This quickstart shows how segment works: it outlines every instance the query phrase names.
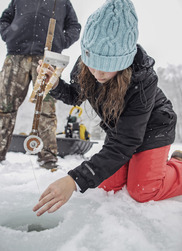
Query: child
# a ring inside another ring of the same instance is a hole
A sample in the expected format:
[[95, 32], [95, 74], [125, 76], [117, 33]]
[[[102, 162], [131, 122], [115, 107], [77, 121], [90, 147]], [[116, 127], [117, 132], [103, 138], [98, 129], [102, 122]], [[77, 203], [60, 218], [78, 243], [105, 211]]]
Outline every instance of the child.
[[[105, 131], [107, 136], [101, 151], [93, 156], [89, 161], [85, 161], [79, 166], [68, 172], [67, 176], [58, 180], [50, 185], [42, 195], [39, 202], [33, 209], [39, 216], [45, 212], [54, 212], [68, 201], [74, 190], [79, 190], [83, 193], [89, 188], [100, 187], [107, 191], [113, 190], [117, 193], [125, 184], [130, 195], [138, 202], [157, 201], [182, 194], [182, 152], [176, 151], [170, 160], [167, 160], [170, 146], [174, 141], [175, 135], [176, 115], [173, 110], [171, 103], [157, 86], [158, 79], [153, 67], [154, 61], [137, 42], [138, 34], [138, 19], [133, 5], [130, 0], [107, 0], [104, 5], [90, 16], [85, 27], [81, 43], [82, 54], [71, 72], [71, 86], [60, 79], [58, 85], [51, 92], [52, 96], [70, 105], [79, 105], [87, 99], [93, 108], [101, 118], [101, 126]], [[49, 78], [53, 72], [49, 71]]]

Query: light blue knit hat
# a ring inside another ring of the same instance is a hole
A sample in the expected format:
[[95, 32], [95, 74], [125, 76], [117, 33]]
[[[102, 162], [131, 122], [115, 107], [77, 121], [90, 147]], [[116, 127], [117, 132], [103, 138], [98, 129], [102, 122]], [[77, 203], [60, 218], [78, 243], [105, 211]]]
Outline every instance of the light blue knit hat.
[[102, 71], [107, 72], [112, 72], [122, 70], [128, 68], [132, 63], [137, 50], [136, 45], [138, 37], [138, 20], [133, 3], [129, 0], [106, 0], [106, 2], [89, 17], [85, 26], [81, 42], [82, 61], [89, 67]]

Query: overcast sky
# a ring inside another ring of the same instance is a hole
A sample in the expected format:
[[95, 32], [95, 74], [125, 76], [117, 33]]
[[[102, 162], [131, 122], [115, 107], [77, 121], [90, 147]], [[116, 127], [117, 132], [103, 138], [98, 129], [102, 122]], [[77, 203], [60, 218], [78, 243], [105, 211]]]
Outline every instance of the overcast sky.
[[[156, 66], [165, 66], [168, 64], [176, 64], [174, 65], [182, 64], [182, 0], [133, 0], [138, 15], [139, 21], [139, 42], [156, 61]], [[83, 27], [85, 23], [88, 16], [105, 1], [103, 0], [71, 0], [72, 3], [77, 13], [79, 20]], [[0, 11], [1, 13], [10, 1], [4, 0], [0, 0]], [[4, 43], [0, 40], [0, 45], [1, 51], [0, 58], [4, 57], [5, 53], [5, 47]], [[75, 46], [79, 46], [79, 42]], [[0, 66], [3, 64], [0, 62]]]
[[182, 64], [182, 4], [182, 0], [133, 0], [138, 14], [139, 20], [139, 28], [140, 32], [139, 41], [146, 47], [148, 52], [149, 50], [156, 60], [157, 65], [176, 64]]

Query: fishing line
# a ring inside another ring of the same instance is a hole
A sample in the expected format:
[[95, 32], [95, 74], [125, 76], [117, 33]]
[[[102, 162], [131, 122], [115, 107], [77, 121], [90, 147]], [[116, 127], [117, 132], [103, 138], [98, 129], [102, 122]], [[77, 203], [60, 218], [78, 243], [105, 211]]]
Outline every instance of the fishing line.
[[33, 162], [31, 158], [31, 154], [27, 152], [26, 153], [29, 157], [32, 169], [34, 177], [37, 187], [39, 194], [40, 196], [41, 194], [40, 190], [36, 176]]

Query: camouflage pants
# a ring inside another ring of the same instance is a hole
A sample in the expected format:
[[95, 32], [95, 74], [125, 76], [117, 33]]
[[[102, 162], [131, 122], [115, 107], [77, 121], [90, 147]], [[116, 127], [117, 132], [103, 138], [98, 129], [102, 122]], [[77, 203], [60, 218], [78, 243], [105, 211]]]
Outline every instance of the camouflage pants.
[[[4, 160], [10, 144], [12, 135], [14, 128], [18, 109], [24, 100], [27, 94], [29, 85], [32, 79], [34, 85], [37, 76], [36, 67], [37, 69], [38, 60], [42, 57], [38, 56], [10, 55], [8, 55], [5, 60], [2, 70], [0, 73], [0, 161]], [[48, 94], [43, 103], [41, 117], [40, 115], [39, 129], [39, 135], [43, 142], [44, 147], [38, 156], [39, 156], [38, 161], [48, 162], [49, 161], [57, 161], [57, 147], [56, 134], [57, 122], [55, 110], [55, 100]]]

